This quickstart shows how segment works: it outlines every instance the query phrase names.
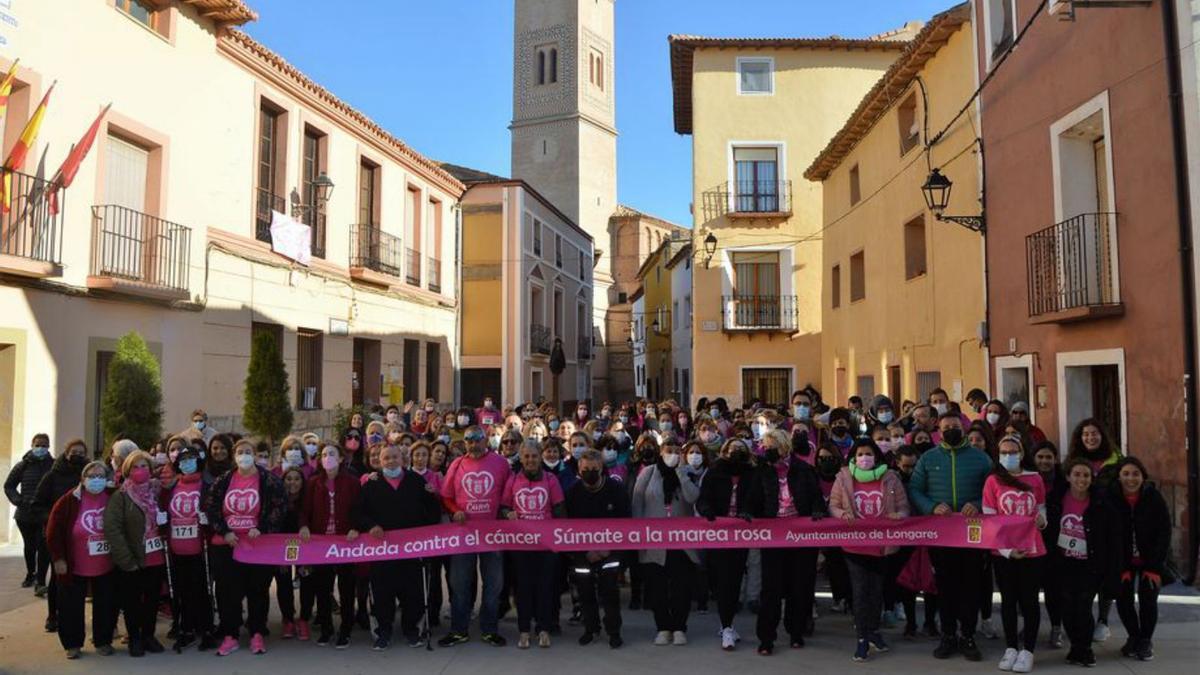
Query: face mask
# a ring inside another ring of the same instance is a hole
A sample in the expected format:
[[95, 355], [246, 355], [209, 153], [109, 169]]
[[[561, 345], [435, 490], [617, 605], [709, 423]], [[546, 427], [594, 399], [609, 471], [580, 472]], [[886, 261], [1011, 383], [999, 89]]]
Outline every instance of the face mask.
[[130, 480], [137, 484], [144, 484], [150, 479], [150, 471], [148, 467], [139, 467], [132, 470], [129, 476]]
[[548, 424], [548, 426], [551, 431], [556, 431], [559, 427], [561, 423], [557, 420], [551, 420]]
[[33, 446], [31, 449], [32, 454], [39, 459], [45, 458], [48, 454], [48, 448], [41, 446]]
[[729, 456], [731, 462], [737, 464], [746, 464], [749, 460], [749, 454], [747, 450], [743, 448], [732, 449]]
[[485, 401], [483, 405], [484, 409], [491, 409], [495, 406], [494, 405], [492, 401]]
[[373, 444], [383, 442], [384, 438], [382, 434], [375, 433], [368, 436], [368, 444]]
[[845, 426], [832, 426], [831, 429], [832, 435], [836, 437], [841, 438], [846, 436], [848, 432], [848, 428]]
[[587, 450], [587, 446], [581, 445], [575, 445], [577, 446], [572, 446], [571, 451], [572, 456], [577, 462]]
[[444, 422], [444, 426], [452, 429], [456, 427], [456, 423], [455, 419], [451, 419]]
[[345, 448], [349, 451], [356, 451], [360, 445], [360, 441], [356, 438], [349, 438], [344, 442]]
[[1017, 472], [1020, 468], [1021, 462], [1021, 458], [1019, 454], [1001, 454], [999, 457], [999, 463], [1004, 469], [1010, 472]]
[[794, 417], [801, 419], [809, 419], [811, 412], [811, 406], [801, 404], [794, 407]]
[[285, 454], [287, 462], [292, 466], [299, 466], [303, 461], [303, 454], [301, 450], [297, 449], [289, 449]]
[[751, 425], [751, 429], [753, 434], [756, 439], [761, 439], [765, 433], [765, 430], [762, 424], [756, 423]]
[[835, 457], [824, 456], [818, 459], [818, 468], [821, 474], [826, 477], [831, 477], [836, 475], [840, 467], [838, 460]]
[[430, 405], [426, 405], [424, 409], [426, 413], [432, 413], [434, 410], [434, 406]]
[[649, 418], [654, 418], [656, 415], [656, 410], [653, 408], [647, 408], [645, 412], [645, 416]]
[[179, 462], [179, 468], [181, 473], [188, 475], [195, 473], [197, 470], [197, 460], [193, 458], [188, 458]]
[[323, 468], [327, 470], [332, 470], [338, 467], [340, 463], [340, 458], [331, 455], [322, 457], [321, 462]]
[[255, 465], [255, 459], [253, 455], [245, 454], [241, 454], [236, 457], [236, 463], [239, 469], [248, 469]]
[[555, 470], [561, 462], [561, 460], [554, 460], [552, 461], [544, 461], [544, 465], [551, 471]]
[[663, 462], [666, 467], [670, 468], [675, 468], [678, 466], [680, 457], [678, 454], [669, 454], [662, 457]]
[[660, 422], [660, 428], [662, 431], [669, 432], [673, 430], [673, 425], [669, 420], [664, 422]]
[[942, 433], [942, 440], [950, 447], [957, 447], [962, 443], [963, 437], [963, 431], [959, 428], [950, 428]]
[[621, 415], [618, 419], [623, 425], [627, 423], [628, 421], [628, 417], [624, 415]]
[[255, 457], [254, 464], [264, 469], [268, 468], [269, 462], [269, 458], [263, 457]]
[[618, 452], [613, 449], [610, 448], [603, 450], [602, 455], [604, 460], [606, 464], [611, 464], [616, 462], [618, 457]]
[[450, 441], [450, 436], [447, 434], [442, 434], [438, 436], [438, 440], [443, 443], [447, 443], [447, 445]]
[[206, 423], [202, 420], [194, 421], [194, 427], [198, 430], [202, 431], [206, 427]]
[[997, 425], [1001, 417], [999, 413], [986, 413], [986, 419], [989, 425], [993, 426]]
[[403, 467], [397, 467], [393, 468], [383, 468], [382, 472], [385, 477], [390, 479], [394, 479], [398, 478], [402, 475], [403, 471]]
[[703, 456], [698, 453], [692, 453], [687, 456], [688, 464], [693, 468], [698, 468], [702, 466], [703, 462]]
[[894, 451], [895, 447], [893, 442], [889, 439], [887, 440], [883, 440], [877, 441], [877, 445], [882, 453], [887, 454]]
[[886, 424], [892, 422], [894, 418], [894, 413], [890, 410], [886, 410], [878, 412], [878, 419], [881, 423]]
[[152, 461], [153, 465], [158, 466], [162, 466], [168, 464], [168, 459], [167, 454], [159, 453], [152, 456]]
[[490, 436], [488, 440], [488, 444], [491, 449], [495, 450], [499, 449], [501, 441], [502, 436]]
[[875, 464], [875, 457], [872, 455], [862, 455], [856, 457], [855, 461], [858, 468], [864, 470], [870, 470], [874, 468]]
[[600, 416], [605, 419], [609, 418], [612, 412], [608, 409], [603, 409], [601, 412]]
[[469, 421], [469, 417], [465, 415], [459, 415], [457, 418], [457, 422], [459, 426], [467, 426]]
[[592, 432], [592, 440], [595, 441], [599, 440], [603, 434], [599, 431], [597, 430]]
[[710, 408], [709, 413], [711, 418], [716, 419], [720, 416], [720, 412], [719, 408]]
[[85, 490], [93, 495], [102, 493], [107, 486], [108, 488], [108, 480], [104, 477], [89, 477], [85, 479], [84, 484]]
[[939, 403], [934, 405], [934, 409], [936, 410], [938, 416], [944, 415], [948, 410], [948, 404], [943, 403]]
[[304, 450], [306, 454], [310, 457], [315, 456], [318, 450], [318, 444], [312, 443], [306, 443], [304, 446]]
[[589, 469], [581, 472], [580, 475], [581, 479], [586, 485], [593, 486], [599, 483], [601, 476], [600, 471], [595, 469]]
[[586, 418], [587, 416], [587, 411], [584, 409], [581, 409], [577, 410], [577, 418], [582, 420]]
[[622, 443], [628, 442], [629, 438], [627, 433], [623, 431], [618, 431], [613, 434], [615, 439]]

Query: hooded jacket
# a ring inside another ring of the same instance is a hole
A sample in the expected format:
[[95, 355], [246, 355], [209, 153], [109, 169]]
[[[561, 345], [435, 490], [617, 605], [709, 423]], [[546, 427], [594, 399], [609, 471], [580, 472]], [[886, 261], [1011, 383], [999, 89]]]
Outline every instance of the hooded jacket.
[[37, 488], [34, 504], [40, 509], [44, 508], [48, 514], [61, 496], [67, 493], [80, 484], [82, 471], [87, 464], [86, 458], [82, 458], [80, 463], [72, 463], [67, 455], [63, 454], [55, 459], [50, 471], [43, 477]]
[[48, 452], [44, 458], [37, 458], [32, 451], [27, 451], [21, 460], [14, 465], [4, 483], [5, 496], [16, 509], [14, 517], [18, 522], [44, 523], [48, 517], [51, 505], [39, 506], [36, 502], [37, 489], [43, 477], [50, 471], [55, 460]]
[[736, 502], [738, 513], [744, 512], [754, 468], [748, 463], [737, 465], [727, 459], [717, 459], [705, 475], [700, 487], [700, 493], [696, 503], [696, 514], [709, 519], [729, 516], [729, 506], [734, 495], [736, 477]]
[[1141, 570], [1158, 574], [1166, 585], [1173, 580], [1166, 565], [1169, 553], [1172, 527], [1169, 510], [1165, 500], [1155, 486], [1149, 483], [1144, 483], [1136, 506], [1129, 505], [1118, 483], [1108, 494], [1110, 508], [1116, 516], [1116, 554], [1120, 571], [1131, 570], [1135, 544], [1141, 561]]
[[[753, 471], [743, 508], [738, 509], [754, 517], [765, 518], [778, 518], [780, 493], [778, 470], [775, 464], [762, 461]], [[786, 480], [798, 516], [810, 516], [823, 517], [826, 513], [825, 502], [815, 470], [805, 462], [792, 458], [787, 469]]]

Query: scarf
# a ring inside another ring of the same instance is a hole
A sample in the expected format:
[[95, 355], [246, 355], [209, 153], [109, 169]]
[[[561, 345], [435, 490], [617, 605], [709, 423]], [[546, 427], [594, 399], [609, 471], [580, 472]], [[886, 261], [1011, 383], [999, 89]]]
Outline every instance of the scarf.
[[139, 485], [131, 479], [122, 482], [120, 489], [142, 510], [145, 515], [148, 531], [157, 526], [157, 504], [155, 496], [159, 486], [157, 481], [151, 480]]
[[889, 469], [886, 465], [881, 465], [869, 470], [864, 470], [854, 465], [850, 465], [849, 468], [852, 476], [856, 482], [863, 483], [878, 481], [886, 474]]
[[667, 467], [660, 456], [656, 463], [657, 468], [662, 480], [662, 486], [664, 497], [664, 504], [669, 506], [673, 501], [676, 494], [680, 486], [679, 478], [675, 470]]

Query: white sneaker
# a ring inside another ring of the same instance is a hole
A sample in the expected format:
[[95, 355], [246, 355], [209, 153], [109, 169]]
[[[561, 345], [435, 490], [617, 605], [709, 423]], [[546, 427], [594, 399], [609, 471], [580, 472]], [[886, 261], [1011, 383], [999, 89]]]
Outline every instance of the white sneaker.
[[982, 620], [979, 626], [978, 632], [986, 638], [989, 639], [998, 639], [998, 634], [991, 618]]
[[1053, 628], [1052, 626], [1050, 633], [1049, 640], [1049, 644], [1052, 648], [1059, 649], [1064, 648], [1063, 631], [1061, 628]]
[[685, 632], [681, 631], [673, 631], [673, 645], [678, 646], [685, 646], [688, 642], [687, 637]]
[[1007, 648], [1004, 653], [998, 665], [999, 670], [1007, 672], [1011, 672], [1018, 657], [1018, 653], [1016, 649], [1012, 648]]
[[896, 603], [894, 606], [894, 610], [896, 621], [899, 623], [906, 623], [907, 618], [903, 603]]
[[842, 600], [834, 600], [831, 604], [830, 611], [834, 613], [844, 613], [846, 610], [846, 603]]
[[1105, 642], [1111, 636], [1111, 632], [1107, 623], [1098, 622], [1095, 627], [1093, 634], [1093, 642]]
[[721, 634], [721, 645], [723, 650], [731, 651], [735, 648], [737, 640], [736, 634], [732, 627], [727, 627], [722, 629]]
[[654, 640], [654, 645], [661, 646], [669, 645], [671, 642], [671, 631], [658, 631]]
[[1012, 672], [1019, 673], [1028, 673], [1032, 672], [1034, 664], [1034, 654], [1027, 650], [1021, 650], [1018, 654], [1015, 662], [1012, 668]]

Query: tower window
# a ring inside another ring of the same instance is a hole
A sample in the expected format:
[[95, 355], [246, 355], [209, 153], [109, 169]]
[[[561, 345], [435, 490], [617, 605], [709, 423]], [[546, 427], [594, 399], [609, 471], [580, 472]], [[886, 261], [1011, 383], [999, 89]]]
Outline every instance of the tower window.
[[604, 82], [604, 56], [600, 51], [593, 49], [589, 51], [589, 82], [603, 92], [605, 87]]
[[543, 45], [536, 48], [535, 62], [536, 72], [535, 78], [537, 85], [542, 85], [557, 83], [558, 57], [557, 47]]
[[542, 50], [538, 50], [536, 58], [537, 60], [537, 83], [540, 85], [545, 84], [546, 80], [545, 78], [546, 74], [545, 68], [546, 62], [546, 53]]

